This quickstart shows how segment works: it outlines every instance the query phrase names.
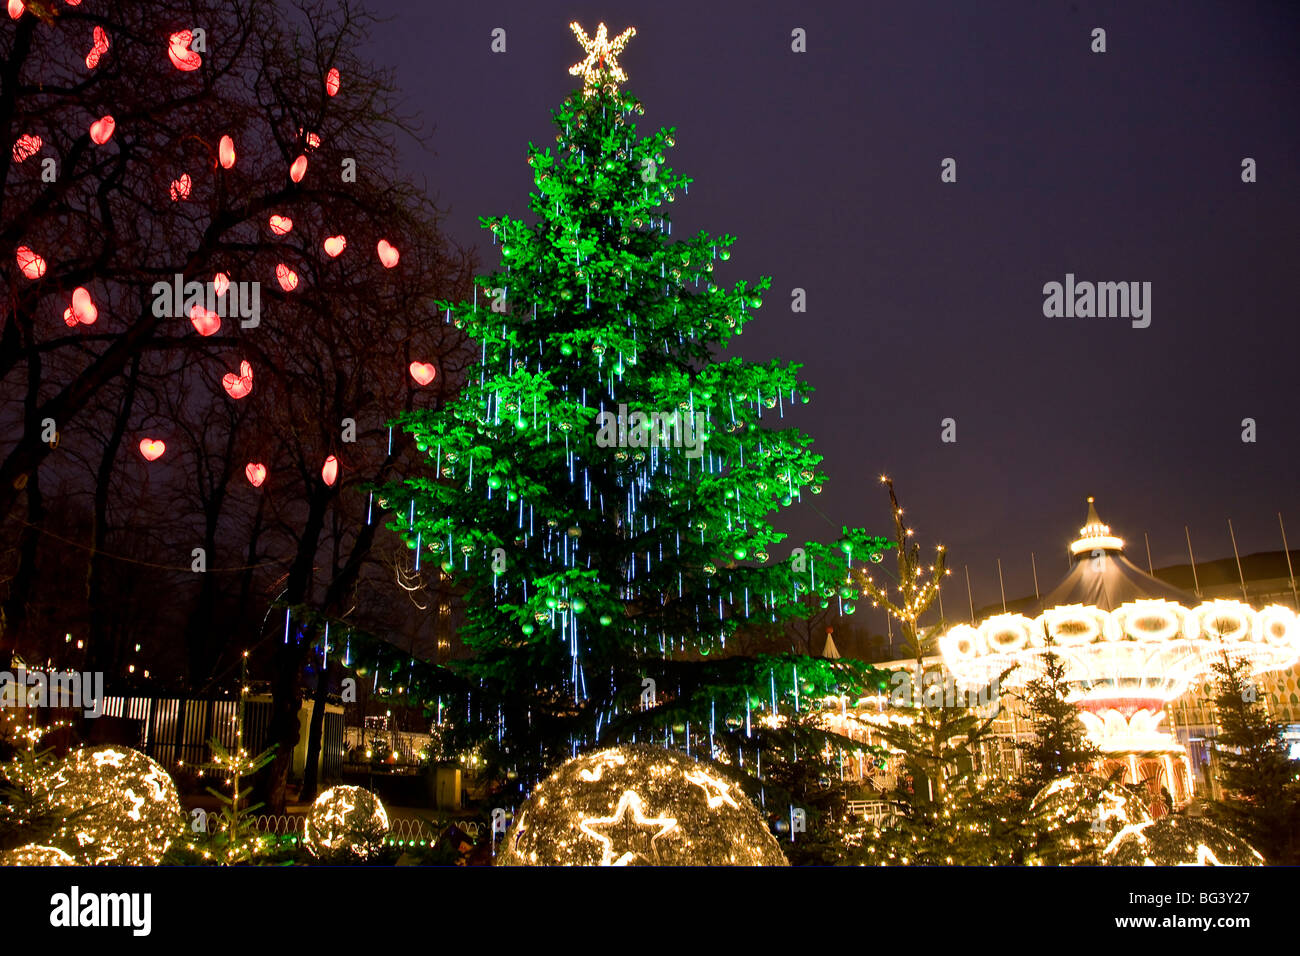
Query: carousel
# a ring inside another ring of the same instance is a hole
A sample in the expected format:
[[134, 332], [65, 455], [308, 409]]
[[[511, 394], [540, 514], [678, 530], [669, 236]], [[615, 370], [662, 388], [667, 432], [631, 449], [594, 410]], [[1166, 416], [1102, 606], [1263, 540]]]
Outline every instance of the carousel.
[[1177, 807], [1193, 798], [1193, 776], [1187, 754], [1168, 727], [1166, 707], [1186, 692], [1193, 682], [1204, 681], [1222, 656], [1244, 661], [1251, 677], [1293, 666], [1300, 657], [1300, 625], [1293, 610], [1277, 604], [1258, 609], [1232, 599], [1197, 602], [1196, 598], [1142, 571], [1124, 556], [1124, 544], [1098, 516], [1093, 499], [1089, 497], [1087, 522], [1070, 546], [1071, 570], [1055, 589], [1041, 599], [1036, 617], [1015, 613], [996, 614], [977, 624], [952, 626], [938, 641], [946, 666], [964, 689], [984, 688], [1013, 666], [999, 687], [1011, 690], [1042, 674], [1047, 641], [1065, 664], [1070, 696], [1089, 735], [1105, 755], [1098, 772], [1106, 776], [1119, 769], [1125, 783], [1145, 785], [1154, 799], [1165, 789]]

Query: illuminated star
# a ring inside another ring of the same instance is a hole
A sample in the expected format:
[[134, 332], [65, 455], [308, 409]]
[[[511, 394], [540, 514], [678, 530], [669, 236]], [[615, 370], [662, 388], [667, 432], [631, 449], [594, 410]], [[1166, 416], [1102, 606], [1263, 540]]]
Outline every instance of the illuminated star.
[[[633, 790], [624, 791], [611, 817], [585, 819], [580, 822], [581, 830], [602, 844], [601, 866], [625, 866], [639, 859], [652, 864], [657, 862], [656, 841], [678, 828], [676, 819], [667, 817], [650, 818], [646, 816], [643, 801]], [[618, 841], [619, 851], [616, 856], [614, 842]], [[650, 828], [659, 828], [657, 833], [649, 833]]]
[[[687, 781], [700, 787], [706, 794], [709, 809], [716, 809], [724, 803], [734, 808], [740, 809], [738, 805], [729, 794], [730, 785], [710, 776], [704, 770], [699, 770], [692, 773], [687, 771], [684, 776]], [[716, 794], [709, 791], [716, 790]]]
[[577, 21], [573, 21], [570, 25], [578, 41], [587, 53], [587, 59], [569, 68], [570, 75], [582, 75], [584, 79], [584, 95], [589, 96], [599, 89], [607, 77], [611, 85], [627, 81], [627, 77], [617, 61], [617, 57], [622, 51], [628, 40], [636, 34], [635, 28], [630, 27], [612, 41], [608, 40], [606, 24], [600, 22], [594, 40], [588, 37]]

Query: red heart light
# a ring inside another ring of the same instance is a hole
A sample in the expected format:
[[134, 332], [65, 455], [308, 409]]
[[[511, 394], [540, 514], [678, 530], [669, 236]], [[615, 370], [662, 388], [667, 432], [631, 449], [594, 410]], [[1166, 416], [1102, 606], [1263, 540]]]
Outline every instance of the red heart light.
[[187, 49], [194, 38], [190, 30], [184, 30], [173, 34], [169, 38], [168, 56], [174, 66], [179, 70], [187, 72], [198, 69], [202, 63], [201, 54]]
[[19, 245], [16, 250], [16, 258], [17, 264], [25, 277], [32, 279], [42, 278], [46, 271], [46, 264], [44, 259], [28, 247]]
[[253, 372], [250, 364], [246, 361], [241, 361], [239, 376], [229, 372], [223, 376], [222, 385], [231, 397], [237, 400], [247, 396], [251, 392], [253, 384]]
[[9, 16], [14, 20], [20, 19], [24, 12], [25, 8], [25, 3], [21, 0], [8, 0], [7, 8]]
[[341, 234], [336, 236], [327, 237], [323, 244], [325, 252], [331, 257], [336, 257], [342, 253], [346, 247], [346, 238]]
[[70, 327], [80, 324], [89, 325], [95, 323], [98, 313], [89, 292], [83, 287], [77, 287], [73, 293], [71, 306], [64, 313], [64, 323]]
[[191, 193], [192, 181], [190, 177], [187, 173], [182, 175], [179, 179], [173, 181], [170, 186], [170, 196], [173, 201], [181, 201], [187, 199]]
[[284, 263], [279, 263], [276, 267], [276, 276], [282, 289], [287, 292], [294, 290], [298, 283], [298, 277], [296, 273]]
[[229, 135], [224, 135], [220, 138], [218, 152], [220, 165], [225, 169], [229, 169], [233, 167], [236, 161], [237, 156], [233, 140]]
[[190, 320], [201, 336], [211, 336], [221, 329], [221, 317], [216, 312], [205, 309], [202, 305], [195, 303], [190, 309]]
[[260, 487], [266, 478], [267, 470], [263, 464], [254, 462], [250, 462], [246, 465], [245, 472], [247, 480], [255, 487]]
[[293, 222], [290, 217], [274, 214], [269, 217], [269, 226], [272, 232], [277, 235], [284, 235], [290, 232], [293, 227]]
[[165, 443], [161, 440], [149, 438], [144, 438], [139, 443], [139, 450], [142, 456], [148, 461], [153, 461], [158, 459], [165, 451]]
[[399, 251], [385, 239], [381, 239], [377, 245], [377, 250], [379, 258], [384, 267], [391, 269], [397, 265], [400, 257]]
[[93, 122], [90, 126], [90, 136], [93, 142], [99, 145], [105, 144], [113, 136], [115, 129], [115, 121], [111, 115], [106, 115], [101, 118]]
[[325, 80], [325, 90], [330, 97], [334, 96], [339, 92], [341, 80], [341, 74], [337, 68], [331, 68], [327, 73]]
[[215, 274], [213, 281], [213, 288], [216, 296], [219, 298], [225, 294], [229, 287], [230, 283], [229, 276], [223, 272], [219, 272]]
[[432, 364], [415, 361], [410, 364], [409, 368], [409, 372], [411, 376], [419, 385], [424, 386], [433, 381], [436, 375], [436, 367]]
[[321, 471], [322, 479], [327, 486], [333, 486], [337, 480], [339, 465], [338, 460], [333, 454], [326, 458]]
[[98, 65], [103, 54], [109, 50], [110, 45], [107, 33], [101, 26], [95, 26], [93, 30], [93, 45], [85, 59], [87, 69], [94, 69]]
[[15, 162], [20, 163], [39, 151], [43, 145], [43, 140], [39, 136], [32, 134], [24, 134], [16, 140], [12, 149], [12, 157]]
[[292, 181], [296, 183], [300, 182], [304, 178], [308, 163], [306, 155], [301, 155], [295, 159], [291, 165], [289, 174]]

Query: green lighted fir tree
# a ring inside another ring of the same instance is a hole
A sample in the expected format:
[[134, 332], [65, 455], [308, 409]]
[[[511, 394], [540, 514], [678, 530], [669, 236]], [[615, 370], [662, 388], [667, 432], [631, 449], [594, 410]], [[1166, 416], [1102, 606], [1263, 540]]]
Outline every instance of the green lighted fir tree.
[[781, 561], [771, 551], [784, 537], [770, 523], [773, 513], [821, 490], [822, 474], [809, 437], [783, 421], [792, 405], [809, 400], [794, 363], [759, 364], [722, 353], [752, 318], [771, 279], [725, 285], [714, 269], [730, 258], [731, 235], [673, 238], [669, 208], [686, 195], [689, 181], [666, 165], [675, 130], [638, 136], [634, 118], [644, 112], [637, 99], [617, 87], [624, 77], [616, 58], [632, 31], [609, 41], [603, 25], [593, 40], [573, 25], [588, 59], [571, 70], [585, 81], [554, 113], [556, 148], [529, 147], [534, 225], [509, 217], [482, 219], [501, 248], [502, 268], [480, 280], [473, 302], [439, 304], [481, 351], [456, 401], [440, 412], [414, 412], [399, 420], [430, 459], [432, 474], [384, 490], [395, 528], [414, 551], [413, 562], [452, 575], [467, 608], [461, 637], [472, 653], [464, 668], [500, 706], [498, 733], [522, 768], [536, 768], [603, 740], [611, 724], [637, 710], [644, 680], [670, 659], [723, 653], [727, 639], [748, 621], [778, 622], [797, 612], [806, 591], [843, 604], [845, 566], [888, 545], [859, 531], [846, 532], [844, 552], [808, 547]]
[[1214, 665], [1218, 733], [1213, 743], [1219, 782], [1224, 794], [1210, 808], [1211, 814], [1257, 849], [1270, 865], [1295, 865], [1300, 862], [1300, 762], [1289, 759], [1280, 724], [1270, 718], [1258, 689], [1248, 678], [1248, 667], [1240, 658], [1230, 660], [1226, 656]]

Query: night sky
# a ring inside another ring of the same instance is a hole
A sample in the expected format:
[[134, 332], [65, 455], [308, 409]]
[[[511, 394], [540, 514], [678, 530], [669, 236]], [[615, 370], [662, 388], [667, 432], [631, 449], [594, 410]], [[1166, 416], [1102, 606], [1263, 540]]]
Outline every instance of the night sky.
[[[1032, 592], [1031, 550], [1045, 589], [1066, 572], [1065, 546], [1084, 521], [1087, 494], [1142, 566], [1146, 531], [1156, 566], [1186, 561], [1185, 523], [1200, 561], [1232, 555], [1226, 520], [1232, 519], [1242, 553], [1281, 548], [1277, 511], [1286, 518], [1292, 547], [1300, 543], [1297, 283], [1300, 279], [1300, 3], [817, 3], [603, 2], [420, 3], [371, 0], [381, 18], [367, 54], [393, 67], [403, 107], [431, 133], [426, 144], [405, 143], [403, 163], [447, 208], [450, 237], [482, 248], [485, 272], [498, 262], [478, 215], [527, 214], [526, 143], [554, 144], [550, 113], [577, 83], [566, 71], [583, 56], [566, 24], [638, 29], [620, 60], [647, 112], [639, 127], [676, 126], [678, 145], [668, 164], [695, 182], [674, 205], [674, 231], [738, 235], [721, 282], [772, 275], [774, 286], [738, 345], [751, 360], [798, 360], [817, 394], [792, 420], [813, 436], [831, 478], [824, 493], [780, 523], [800, 539], [834, 540], [842, 523], [889, 533], [888, 503], [876, 476], [889, 473], [924, 545], [947, 544], [956, 588], [967, 563], [978, 605], [997, 599], [1000, 556], [1009, 597]], [[1152, 283], [1151, 325], [1140, 330], [1123, 318], [1046, 318], [1043, 285], [1075, 279]], [[807, 314], [789, 311], [793, 287], [807, 290]], [[944, 157], [957, 159], [957, 183], [939, 181]], [[791, 53], [791, 30], [807, 30], [807, 53]], [[941, 419], [956, 419], [957, 442], [940, 442]], [[1257, 160], [1258, 182], [1242, 183], [1242, 158]], [[1094, 27], [1105, 28], [1107, 53], [1090, 52]], [[507, 31], [507, 53], [489, 50], [496, 26]], [[1257, 420], [1257, 443], [1240, 440], [1246, 417]]]

